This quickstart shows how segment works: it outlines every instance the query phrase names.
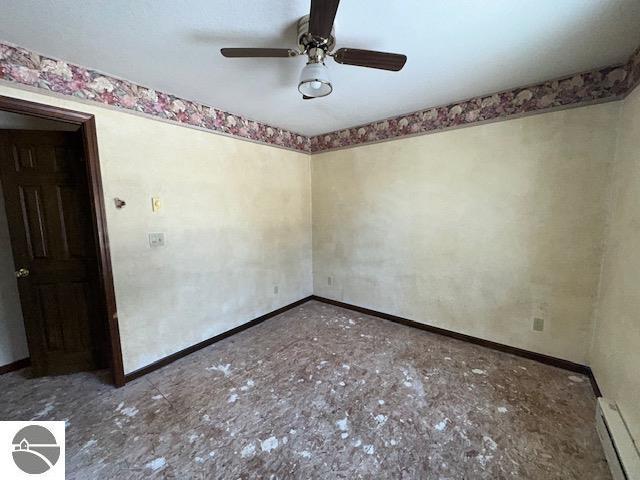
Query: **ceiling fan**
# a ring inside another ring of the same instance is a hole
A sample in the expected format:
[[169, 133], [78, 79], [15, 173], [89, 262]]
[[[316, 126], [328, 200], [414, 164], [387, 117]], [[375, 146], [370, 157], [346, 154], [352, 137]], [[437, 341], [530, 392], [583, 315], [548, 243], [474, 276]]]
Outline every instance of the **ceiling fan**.
[[298, 88], [304, 99], [311, 99], [325, 96], [331, 93], [333, 88], [330, 79], [327, 68], [324, 62], [327, 56], [333, 57], [335, 61], [341, 64], [396, 71], [401, 70], [406, 62], [407, 56], [400, 54], [349, 48], [343, 48], [333, 51], [336, 42], [335, 31], [333, 24], [340, 0], [311, 0], [310, 14], [302, 17], [298, 22], [298, 30], [297, 37], [298, 49], [278, 48], [222, 48], [221, 53], [224, 57], [233, 58], [262, 57], [293, 57], [304, 54], [308, 56], [308, 61], [301, 73]]

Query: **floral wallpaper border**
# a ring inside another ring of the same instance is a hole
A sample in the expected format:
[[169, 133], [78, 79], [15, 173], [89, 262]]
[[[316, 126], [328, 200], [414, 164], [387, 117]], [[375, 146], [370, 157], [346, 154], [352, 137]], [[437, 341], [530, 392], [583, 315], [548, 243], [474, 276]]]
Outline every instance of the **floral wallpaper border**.
[[317, 153], [425, 133], [557, 108], [622, 98], [640, 83], [640, 48], [634, 52], [627, 63], [578, 74], [532, 86], [505, 91], [444, 106], [434, 107], [359, 126], [310, 137], [247, 119], [241, 116], [103, 74], [97, 71], [41, 55], [23, 48], [0, 42], [0, 80], [16, 83], [82, 99], [89, 100], [230, 136], [307, 153]]
[[29, 50], [0, 42], [0, 79], [86, 100], [90, 100], [120, 108], [228, 135], [271, 145], [309, 153], [309, 137], [247, 119], [243, 117], [192, 101], [187, 100], [124, 80], [118, 79], [93, 70], [62, 61], [43, 56]]
[[311, 153], [319, 153], [330, 150], [345, 148], [388, 140], [410, 135], [415, 135], [492, 120], [568, 106], [573, 106], [620, 98], [624, 96], [640, 83], [640, 47], [625, 64], [573, 75], [557, 80], [548, 81], [538, 85], [505, 91], [444, 106], [430, 108], [359, 126], [310, 137]]

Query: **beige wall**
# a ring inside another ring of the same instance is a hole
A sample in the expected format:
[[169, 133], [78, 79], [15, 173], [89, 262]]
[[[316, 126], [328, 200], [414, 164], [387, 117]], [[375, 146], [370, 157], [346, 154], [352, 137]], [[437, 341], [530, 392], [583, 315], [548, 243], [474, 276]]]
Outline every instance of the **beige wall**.
[[[125, 368], [128, 372], [313, 293], [476, 336], [586, 364], [593, 330], [591, 321], [602, 256], [607, 192], [622, 102], [586, 107], [316, 155], [312, 157], [143, 118], [90, 104], [55, 98], [0, 85], [1, 94], [96, 114]], [[640, 301], [633, 272], [640, 271], [640, 258], [633, 248], [638, 242], [640, 90], [625, 101], [613, 186], [614, 195], [592, 355], [594, 369], [605, 394], [620, 402], [637, 436], [640, 422], [632, 401], [640, 396], [637, 373]], [[0, 217], [0, 366], [27, 356], [4, 217]], [[167, 245], [156, 250], [148, 247], [148, 232], [165, 232]], [[543, 333], [531, 331], [532, 317], [543, 317], [546, 322]], [[151, 213], [150, 196], [159, 196], [164, 204], [160, 213]], [[311, 204], [313, 208], [313, 287], [311, 275]], [[115, 210], [113, 197], [127, 200], [125, 209]]]
[[[312, 293], [311, 262], [310, 160], [308, 155], [239, 140], [157, 121], [99, 106], [46, 96], [0, 85], [0, 94], [92, 113], [96, 118], [98, 138], [125, 370], [129, 372], [306, 296]], [[166, 247], [151, 249], [148, 244], [148, 232], [165, 232]], [[158, 214], [151, 211], [151, 196], [161, 197], [163, 208]], [[113, 197], [124, 199], [128, 205], [122, 210], [115, 209]], [[274, 285], [280, 288], [274, 295]]]
[[[620, 106], [618, 102], [562, 111], [321, 154], [312, 156], [314, 292], [318, 295], [413, 319], [424, 323], [582, 363], [586, 362], [592, 330], [591, 319], [599, 272], [605, 215], [605, 194], [615, 141], [615, 128]], [[545, 318], [545, 330], [540, 333], [532, 331], [532, 317]]]
[[636, 443], [640, 446], [640, 88], [638, 88], [623, 102], [611, 193], [611, 207], [597, 309], [593, 346], [590, 361], [596, 377], [604, 395], [617, 403]]

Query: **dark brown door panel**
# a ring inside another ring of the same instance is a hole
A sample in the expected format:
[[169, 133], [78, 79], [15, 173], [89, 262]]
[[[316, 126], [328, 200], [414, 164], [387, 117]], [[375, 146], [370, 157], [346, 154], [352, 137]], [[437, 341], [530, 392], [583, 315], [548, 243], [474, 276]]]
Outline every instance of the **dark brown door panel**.
[[0, 170], [16, 271], [22, 275], [17, 279], [34, 374], [41, 375], [95, 369], [106, 365], [103, 358], [105, 335], [98, 299], [99, 280], [88, 190], [80, 134], [71, 132], [0, 131]]

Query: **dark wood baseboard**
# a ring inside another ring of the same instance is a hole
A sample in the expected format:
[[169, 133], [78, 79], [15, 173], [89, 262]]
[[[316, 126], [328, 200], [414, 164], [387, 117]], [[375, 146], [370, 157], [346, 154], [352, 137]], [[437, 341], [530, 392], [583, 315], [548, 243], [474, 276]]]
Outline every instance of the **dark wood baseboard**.
[[597, 397], [601, 396], [601, 392], [591, 369], [589, 366], [563, 359], [491, 341], [445, 329], [421, 323], [401, 317], [330, 299], [313, 295], [312, 299], [321, 302], [388, 320], [392, 322], [471, 343], [495, 350], [525, 358], [549, 365], [585, 375], [589, 378], [594, 392]]
[[29, 357], [22, 359], [0, 367], [0, 375], [15, 371], [30, 366], [31, 362]]
[[[602, 396], [599, 386], [591, 368], [588, 366], [551, 356], [499, 343], [421, 323], [401, 317], [318, 296], [312, 295], [256, 318], [246, 323], [161, 359], [124, 376], [125, 382], [129, 382], [221, 340], [259, 324], [266, 320], [312, 300], [313, 300], [392, 321], [392, 322], [471, 343], [536, 361], [545, 364], [586, 375], [589, 379], [596, 398]], [[0, 366], [0, 374], [4, 374], [30, 366], [30, 358], [26, 358], [4, 366]]]
[[309, 296], [261, 316], [254, 319], [246, 323], [177, 352], [154, 362], [146, 366], [125, 375], [125, 383], [129, 382], [149, 373], [165, 366], [179, 359], [228, 337], [248, 329], [261, 323], [268, 319], [280, 314], [305, 303], [314, 297]]
[[590, 381], [591, 385], [592, 388], [596, 397], [601, 397], [603, 396], [594, 374], [592, 370], [589, 366], [586, 366], [588, 372], [585, 373], [588, 377]]

